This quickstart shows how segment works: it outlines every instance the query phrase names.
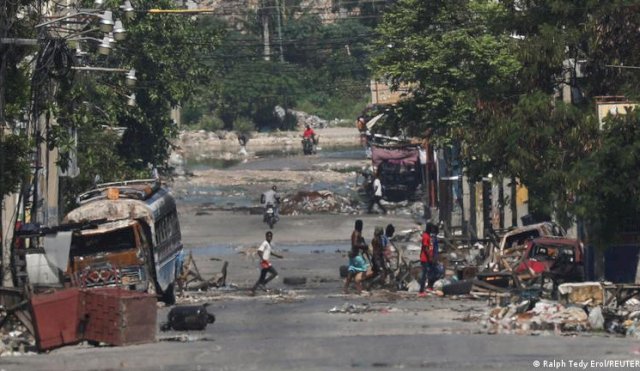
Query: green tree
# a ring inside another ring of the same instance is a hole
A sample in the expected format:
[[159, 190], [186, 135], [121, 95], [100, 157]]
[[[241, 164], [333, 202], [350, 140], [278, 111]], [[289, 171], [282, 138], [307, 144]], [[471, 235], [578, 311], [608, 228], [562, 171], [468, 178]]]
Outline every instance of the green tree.
[[[242, 115], [248, 117], [261, 129], [291, 127], [288, 120], [283, 121], [273, 115], [273, 110], [276, 105], [289, 109], [298, 109], [325, 117], [352, 117], [367, 103], [369, 74], [366, 64], [369, 52], [367, 46], [373, 34], [372, 28], [364, 25], [358, 20], [346, 19], [330, 23], [322, 23], [316, 11], [306, 11], [296, 2], [287, 1], [282, 19], [282, 43], [284, 64], [279, 61], [279, 31], [272, 30], [270, 62], [264, 60], [263, 24], [260, 12], [247, 11], [243, 22], [235, 28], [220, 21], [204, 20], [200, 26], [208, 30], [222, 30], [224, 34], [221, 45], [207, 57], [208, 63], [215, 71], [214, 80], [220, 82], [221, 88], [213, 91], [204, 86], [198, 89], [194, 97], [188, 104], [188, 114], [190, 122], [196, 122], [201, 115], [218, 115], [224, 120], [226, 129], [231, 130], [234, 120]], [[270, 17], [274, 17], [275, 3], [264, 3]], [[273, 18], [270, 25], [277, 24]]]
[[[212, 51], [219, 42], [219, 34], [203, 32], [192, 18], [176, 15], [139, 12], [136, 19], [127, 23], [127, 39], [119, 43], [108, 58], [90, 52], [82, 62], [92, 66], [108, 65], [124, 68], [136, 68], [137, 84], [133, 89], [124, 88], [124, 74], [78, 72], [63, 80], [62, 87], [58, 89], [56, 115], [62, 128], [55, 135], [54, 144], [60, 147], [70, 142], [69, 136], [77, 132], [78, 138], [77, 156], [80, 161], [81, 172], [79, 177], [67, 181], [68, 199], [72, 199], [73, 194], [90, 186], [96, 175], [100, 175], [103, 181], [114, 181], [132, 177], [149, 176], [149, 166], [164, 168], [171, 149], [171, 142], [177, 134], [177, 127], [170, 117], [170, 109], [187, 101], [197, 86], [206, 85], [215, 90], [215, 83], [211, 83], [212, 72], [201, 57]], [[170, 9], [174, 6], [172, 2], [147, 0], [136, 5], [144, 9], [155, 8]], [[135, 94], [135, 107], [127, 104], [131, 94]], [[65, 163], [67, 153], [63, 150], [61, 163]], [[102, 141], [102, 147], [95, 148]]]
[[638, 197], [640, 184], [640, 124], [640, 110], [633, 110], [625, 115], [614, 116], [606, 120], [599, 139], [591, 152], [581, 161], [577, 162], [571, 174], [573, 181], [572, 185], [576, 214], [587, 224], [590, 235], [589, 240], [599, 245], [608, 242], [622, 242], [622, 233], [631, 226], [634, 230], [638, 224], [640, 213], [640, 201]]
[[374, 49], [378, 52], [371, 57], [374, 76], [391, 84], [392, 88], [398, 89], [403, 85], [410, 87], [411, 95], [401, 106], [401, 116], [410, 124], [407, 129], [409, 135], [423, 135], [428, 128], [440, 142], [445, 143], [461, 139], [462, 132], [473, 127], [478, 103], [498, 101], [513, 90], [516, 73], [521, 67], [509, 48], [514, 41], [498, 26], [505, 11], [500, 4], [492, 1], [470, 1], [466, 0], [436, 1], [401, 0], [387, 12], [377, 30], [380, 35], [374, 42]]
[[[22, 124], [24, 115], [29, 105], [30, 92], [29, 85], [29, 66], [23, 63], [24, 59], [32, 50], [31, 48], [13, 43], [0, 43], [0, 208], [4, 196], [17, 190], [27, 177], [29, 168], [29, 149], [28, 142], [23, 132], [17, 129], [18, 124]], [[33, 7], [37, 4], [30, 0], [11, 1], [7, 0], [0, 0], [0, 38], [27, 38], [32, 37], [34, 33], [33, 26], [36, 21], [36, 14]], [[19, 19], [18, 12], [22, 15]]]

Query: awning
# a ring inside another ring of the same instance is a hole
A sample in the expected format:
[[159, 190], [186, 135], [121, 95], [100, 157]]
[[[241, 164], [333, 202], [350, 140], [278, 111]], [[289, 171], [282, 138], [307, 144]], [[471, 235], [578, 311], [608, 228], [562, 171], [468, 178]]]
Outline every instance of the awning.
[[393, 148], [384, 148], [373, 146], [371, 147], [372, 153], [372, 162], [375, 167], [379, 166], [382, 162], [386, 161], [393, 164], [408, 165], [416, 165], [419, 161], [419, 152], [417, 147]]

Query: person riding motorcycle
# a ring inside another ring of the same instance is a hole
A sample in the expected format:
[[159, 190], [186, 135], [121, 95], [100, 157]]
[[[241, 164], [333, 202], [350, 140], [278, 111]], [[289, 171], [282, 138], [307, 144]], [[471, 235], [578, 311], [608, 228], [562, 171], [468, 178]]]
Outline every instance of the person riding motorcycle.
[[306, 128], [304, 132], [303, 133], [303, 138], [307, 139], [307, 138], [311, 140], [315, 145], [316, 143], [316, 135], [314, 131], [310, 126], [311, 125], [306, 125]]
[[315, 147], [318, 143], [318, 139], [314, 131], [310, 126], [311, 125], [306, 125], [306, 128], [302, 135], [303, 139], [303, 148], [304, 146], [305, 141], [309, 141], [311, 145], [310, 150], [309, 152], [305, 152], [305, 154], [308, 154], [315, 153]]
[[264, 214], [266, 218], [266, 208], [270, 203], [274, 209], [274, 214], [276, 221], [279, 220], [279, 212], [280, 196], [277, 192], [277, 187], [274, 185], [271, 190], [265, 191], [261, 196], [261, 202], [265, 208], [265, 212]]

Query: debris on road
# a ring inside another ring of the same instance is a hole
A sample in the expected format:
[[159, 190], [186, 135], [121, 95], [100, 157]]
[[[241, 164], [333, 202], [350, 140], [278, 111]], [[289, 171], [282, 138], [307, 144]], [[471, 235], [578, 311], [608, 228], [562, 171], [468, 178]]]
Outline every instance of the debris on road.
[[509, 304], [498, 305], [486, 312], [480, 322], [486, 331], [491, 334], [502, 333], [531, 334], [547, 331], [552, 331], [558, 334], [572, 332], [605, 331], [610, 334], [621, 335], [640, 339], [640, 300], [628, 296], [640, 294], [640, 285], [600, 283], [596, 282], [563, 284], [559, 289], [561, 296], [561, 301], [541, 299], [537, 296], [531, 296], [525, 299], [511, 291], [502, 294], [507, 298], [503, 302]]
[[579, 283], [567, 283], [559, 285], [558, 292], [562, 301], [570, 304], [596, 306], [603, 304], [605, 295], [604, 288], [599, 282], [583, 282]]
[[156, 320], [157, 310], [155, 295], [114, 287], [103, 287], [88, 289], [81, 289], [73, 287], [35, 294], [13, 306], [7, 307], [8, 297], [6, 293], [12, 289], [3, 287], [0, 303], [0, 356], [8, 355], [25, 354], [32, 350], [45, 351], [67, 345], [88, 341], [95, 344], [101, 343], [116, 346], [154, 342], [157, 330]]
[[184, 290], [206, 290], [210, 288], [218, 288], [226, 286], [226, 282], [228, 262], [224, 260], [221, 272], [208, 279], [203, 278], [196, 264], [191, 251], [190, 251], [181, 268], [181, 272], [179, 276], [176, 280], [178, 285], [180, 295], [182, 295]]
[[177, 306], [171, 309], [168, 315], [168, 321], [161, 326], [162, 331], [174, 330], [179, 331], [185, 331], [196, 330], [201, 331], [205, 329], [208, 324], [213, 324], [215, 321], [215, 316], [207, 311], [208, 302], [204, 304], [196, 306]]
[[370, 303], [364, 303], [360, 305], [350, 303], [346, 302], [340, 307], [334, 307], [329, 310], [328, 313], [338, 313], [351, 314], [374, 313], [388, 313], [400, 311], [400, 309], [395, 308], [388, 306], [380, 308], [374, 308]]
[[298, 191], [295, 195], [285, 197], [282, 202], [281, 207], [281, 214], [286, 215], [293, 215], [313, 213], [324, 212], [329, 212], [347, 214], [357, 214], [358, 210], [357, 203], [350, 199], [333, 193], [333, 192], [326, 190], [320, 191]]

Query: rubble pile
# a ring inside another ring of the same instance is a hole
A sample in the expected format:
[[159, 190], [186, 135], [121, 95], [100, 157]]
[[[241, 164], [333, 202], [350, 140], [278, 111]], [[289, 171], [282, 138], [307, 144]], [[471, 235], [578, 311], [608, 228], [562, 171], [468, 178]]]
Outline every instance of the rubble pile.
[[[480, 320], [483, 327], [489, 334], [533, 334], [552, 331], [557, 334], [593, 331], [605, 332], [610, 334], [619, 335], [640, 339], [640, 300], [627, 296], [631, 293], [625, 290], [638, 290], [637, 286], [630, 286], [618, 285], [596, 282], [585, 282], [563, 284], [558, 288], [559, 300], [546, 300], [535, 297], [524, 299], [512, 295], [510, 304], [502, 306], [497, 306], [487, 311]], [[627, 299], [620, 295], [623, 292]]]
[[337, 195], [329, 191], [324, 190], [322, 191], [301, 191], [284, 199], [281, 205], [281, 214], [288, 215], [294, 215], [319, 212], [338, 213], [354, 214], [358, 213], [358, 209], [354, 202], [348, 198]]
[[[36, 354], [29, 349], [35, 349], [35, 339], [23, 325], [18, 321], [14, 321], [10, 320], [5, 321], [4, 326], [0, 330], [0, 357], [30, 354]], [[0, 318], [5, 318], [7, 314], [6, 310], [0, 309]]]
[[531, 301], [526, 300], [522, 302], [513, 304], [506, 307], [497, 307], [490, 310], [487, 317], [483, 322], [484, 327], [491, 333], [506, 333], [527, 334], [539, 331], [567, 332], [584, 331], [590, 330], [589, 316], [583, 308], [576, 306], [564, 306], [558, 302], [552, 301], [542, 300], [534, 304], [530, 310]]

